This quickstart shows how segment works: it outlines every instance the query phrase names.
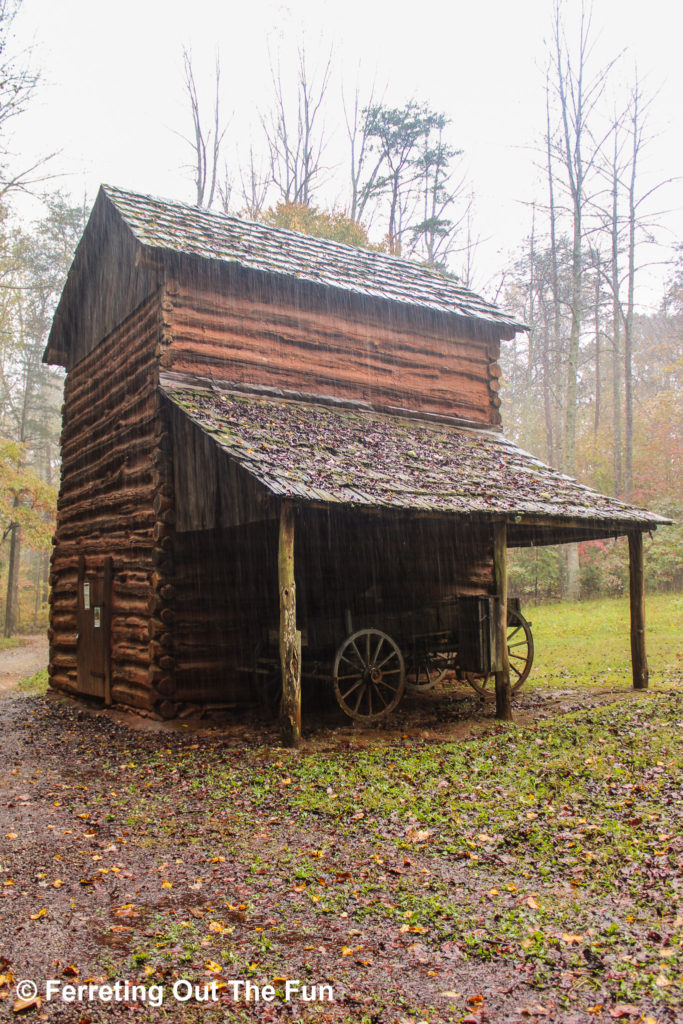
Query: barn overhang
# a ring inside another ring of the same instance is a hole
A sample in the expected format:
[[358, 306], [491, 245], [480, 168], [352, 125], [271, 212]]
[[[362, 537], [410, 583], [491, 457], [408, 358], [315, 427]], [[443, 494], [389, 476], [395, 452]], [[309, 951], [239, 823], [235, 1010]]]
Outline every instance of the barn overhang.
[[[543, 463], [495, 431], [471, 428], [434, 418], [379, 412], [367, 404], [312, 399], [280, 392], [265, 393], [180, 374], [161, 375], [161, 389], [175, 410], [176, 489], [183, 492], [181, 529], [199, 529], [272, 516], [278, 504], [286, 500], [310, 507], [343, 509], [376, 517], [426, 516], [471, 522], [506, 521], [508, 546], [540, 545], [612, 537], [656, 528], [669, 520], [596, 492]], [[218, 450], [227, 456], [224, 473], [209, 458]], [[211, 519], [218, 506], [226, 509], [221, 523]], [[221, 506], [221, 488], [233, 495]], [[199, 500], [192, 494], [205, 488]], [[240, 480], [250, 484], [240, 489]]]

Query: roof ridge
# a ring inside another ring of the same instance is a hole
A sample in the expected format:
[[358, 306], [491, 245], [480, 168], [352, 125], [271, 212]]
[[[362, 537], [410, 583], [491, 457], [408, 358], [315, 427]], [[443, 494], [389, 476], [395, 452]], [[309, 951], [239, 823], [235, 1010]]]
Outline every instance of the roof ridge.
[[123, 189], [119, 187], [103, 183], [100, 187], [108, 194], [113, 193], [134, 198], [140, 198], [167, 206], [179, 207], [197, 215], [236, 222], [239, 224], [253, 226], [258, 230], [290, 236], [298, 241], [309, 239], [340, 249], [348, 250], [356, 255], [366, 253], [371, 256], [378, 256], [387, 261], [421, 271], [434, 277], [436, 281], [443, 281], [469, 295], [475, 296], [490, 305], [489, 301], [462, 283], [458, 277], [448, 278], [432, 267], [414, 260], [381, 251], [377, 249], [354, 245], [333, 239], [308, 234], [288, 228], [283, 228], [236, 214], [220, 211], [165, 197]]
[[424, 264], [378, 251], [318, 237], [182, 202], [131, 191], [105, 184], [99, 190], [114, 207], [140, 243], [148, 247], [241, 265], [246, 269], [275, 274], [355, 293], [423, 308], [499, 327], [506, 336], [527, 328], [524, 324], [457, 280], [443, 275]]

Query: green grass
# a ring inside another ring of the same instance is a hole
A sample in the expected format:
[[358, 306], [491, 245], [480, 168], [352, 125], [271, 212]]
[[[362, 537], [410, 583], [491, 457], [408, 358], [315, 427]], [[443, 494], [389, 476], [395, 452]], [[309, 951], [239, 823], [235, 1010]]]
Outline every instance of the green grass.
[[[535, 685], [565, 687], [583, 686], [604, 688], [631, 684], [629, 615], [628, 597], [524, 607], [524, 614], [531, 621], [535, 648], [534, 668], [525, 686], [525, 691]], [[646, 597], [646, 640], [651, 685], [681, 682], [683, 670], [683, 594], [655, 594]]]
[[10, 638], [0, 637], [0, 651], [8, 650], [25, 645], [24, 639], [13, 637]]
[[48, 670], [45, 668], [38, 671], [31, 677], [26, 678], [18, 683], [15, 688], [15, 692], [33, 695], [39, 695], [47, 692], [48, 688]]

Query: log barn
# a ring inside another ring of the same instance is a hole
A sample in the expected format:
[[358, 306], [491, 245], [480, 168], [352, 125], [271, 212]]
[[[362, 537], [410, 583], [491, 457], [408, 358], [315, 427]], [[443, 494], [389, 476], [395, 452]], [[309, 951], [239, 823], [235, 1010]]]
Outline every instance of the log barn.
[[642, 534], [665, 520], [597, 493], [536, 460], [503, 437], [500, 410], [500, 345], [525, 326], [454, 281], [408, 261], [110, 187], [101, 187], [56, 310], [43, 360], [65, 367], [61, 482], [51, 570], [50, 683], [53, 688], [167, 717], [208, 708], [236, 710], [258, 702], [258, 669], [275, 652], [286, 684], [282, 719], [294, 742], [299, 731], [300, 667], [330, 681], [329, 653], [360, 623], [392, 624], [399, 632], [419, 634], [425, 610], [458, 601], [466, 616], [480, 616], [483, 600], [491, 613], [489, 667], [495, 672], [498, 712], [505, 715], [509, 665], [500, 645], [507, 619], [505, 547], [629, 535], [632, 561], [632, 642], [635, 685], [646, 685], [642, 583]]

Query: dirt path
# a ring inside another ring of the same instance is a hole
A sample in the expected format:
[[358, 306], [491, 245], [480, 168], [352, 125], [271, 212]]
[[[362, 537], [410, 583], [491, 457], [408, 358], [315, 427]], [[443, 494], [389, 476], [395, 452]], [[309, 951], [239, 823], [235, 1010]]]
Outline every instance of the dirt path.
[[6, 650], [0, 652], [0, 698], [6, 696], [18, 682], [33, 675], [48, 664], [48, 641], [46, 636], [41, 635], [22, 638], [25, 642], [20, 646]]

